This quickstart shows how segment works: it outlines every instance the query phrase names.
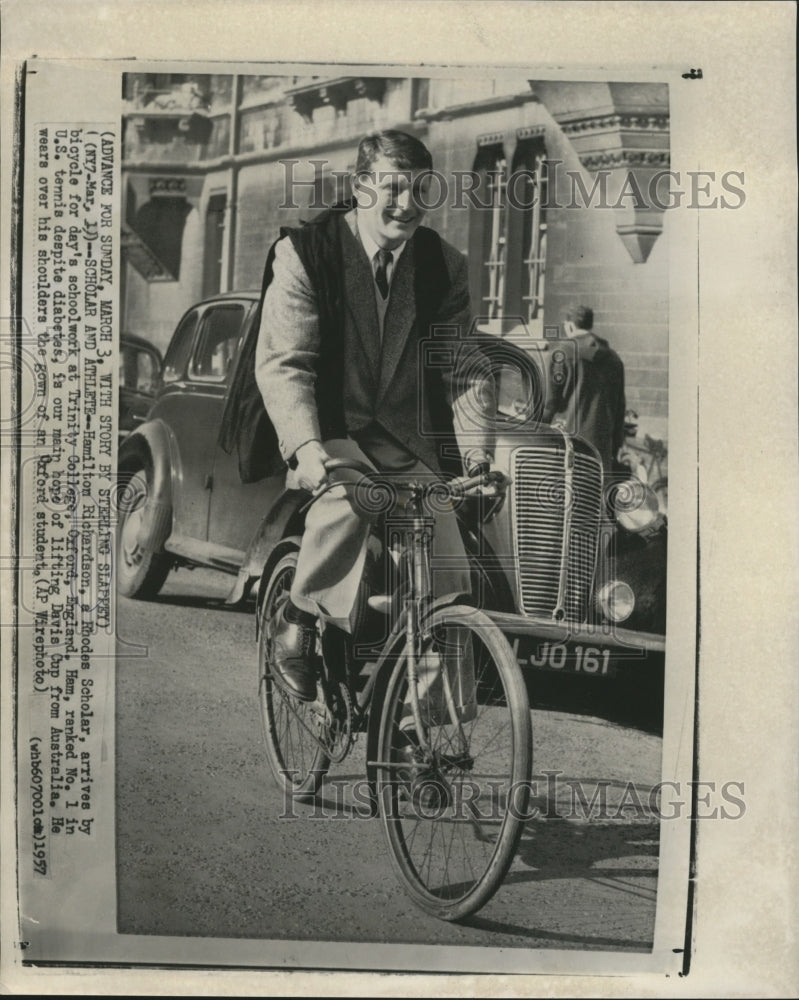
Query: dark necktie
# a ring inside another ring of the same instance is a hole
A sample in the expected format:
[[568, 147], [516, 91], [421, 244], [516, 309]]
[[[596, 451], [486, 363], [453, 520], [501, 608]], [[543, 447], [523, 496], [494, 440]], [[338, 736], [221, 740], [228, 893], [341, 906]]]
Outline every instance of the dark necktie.
[[389, 290], [388, 275], [388, 268], [394, 258], [392, 252], [381, 248], [377, 253], [378, 265], [375, 274], [375, 280], [381, 295], [384, 300], [388, 297]]

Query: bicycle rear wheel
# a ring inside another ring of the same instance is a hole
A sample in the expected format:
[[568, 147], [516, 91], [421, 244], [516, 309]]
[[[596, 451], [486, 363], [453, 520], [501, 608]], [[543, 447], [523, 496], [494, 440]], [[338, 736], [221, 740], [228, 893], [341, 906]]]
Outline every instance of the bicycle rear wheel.
[[[484, 613], [469, 607], [453, 606], [434, 611], [421, 632], [430, 636], [422, 650], [424, 680], [418, 686], [428, 685], [422, 716], [426, 740], [409, 728], [409, 684], [407, 655], [402, 654], [389, 682], [381, 716], [377, 781], [381, 812], [393, 868], [413, 901], [426, 912], [444, 920], [458, 920], [476, 911], [488, 901], [504, 879], [517, 849], [527, 811], [532, 769], [532, 736], [529, 703], [521, 671], [504, 636]], [[474, 684], [454, 681], [455, 674], [469, 678], [468, 660], [472, 659]], [[446, 697], [448, 689], [461, 706], [452, 721], [452, 700]]]
[[296, 567], [297, 551], [291, 548], [278, 560], [272, 572], [259, 613], [258, 691], [267, 756], [275, 779], [286, 795], [299, 801], [311, 799], [316, 794], [329, 767], [330, 760], [321, 743], [326, 734], [326, 707], [318, 702], [303, 702], [286, 693], [273, 681], [270, 668], [271, 656], [271, 630], [276, 610], [288, 598]]

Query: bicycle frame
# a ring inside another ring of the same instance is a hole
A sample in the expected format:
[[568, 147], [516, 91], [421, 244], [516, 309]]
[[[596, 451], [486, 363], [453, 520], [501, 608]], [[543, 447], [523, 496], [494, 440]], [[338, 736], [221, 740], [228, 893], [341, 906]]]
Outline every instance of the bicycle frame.
[[[532, 774], [532, 735], [528, 695], [517, 659], [501, 631], [483, 611], [445, 597], [437, 601], [432, 598], [432, 547], [436, 519], [424, 501], [437, 491], [447, 501], [487, 483], [506, 481], [502, 473], [487, 473], [446, 483], [393, 482], [387, 492], [391, 507], [402, 514], [389, 520], [388, 545], [401, 541], [399, 586], [391, 603], [390, 629], [363, 692], [355, 695], [350, 661], [351, 641], [340, 629], [326, 628], [323, 634], [322, 679], [313, 703], [278, 693], [278, 715], [274, 715], [274, 687], [269, 686], [269, 631], [263, 631], [264, 652], [259, 649], [259, 676], [266, 679], [262, 705], [270, 764], [278, 782], [304, 799], [316, 795], [331, 763], [345, 760], [360, 722], [367, 721], [366, 778], [371, 814], [381, 816], [393, 869], [412, 900], [430, 915], [449, 920], [461, 919], [480, 908], [497, 890], [511, 866], [523, 830]], [[281, 582], [296, 557], [285, 558], [267, 591], [270, 622], [280, 615]], [[308, 503], [340, 483], [328, 482]], [[396, 486], [409, 495], [397, 505]], [[481, 682], [486, 696], [479, 707], [477, 692]], [[353, 468], [351, 463], [339, 460], [329, 466]], [[477, 802], [492, 804], [484, 816]]]
[[[418, 667], [423, 645], [429, 637], [422, 635], [421, 623], [438, 605], [448, 603], [447, 598], [436, 602], [431, 596], [431, 555], [435, 518], [424, 511], [425, 498], [432, 493], [445, 491], [452, 497], [464, 496], [481, 486], [493, 483], [506, 488], [508, 480], [502, 473], [492, 472], [445, 482], [438, 480], [427, 486], [415, 481], [390, 480], [392, 489], [410, 492], [410, 497], [403, 503], [404, 513], [396, 533], [402, 535], [402, 550], [406, 579], [410, 586], [378, 657], [376, 664], [363, 689], [355, 699], [359, 715], [367, 716], [367, 778], [373, 788], [376, 769], [389, 766], [376, 760], [379, 714], [371, 711], [372, 701], [380, 704], [396, 654], [407, 658], [412, 718], [422, 749], [430, 752], [418, 689]], [[358, 460], [332, 459], [325, 463], [328, 472], [344, 469], [357, 472], [377, 482], [381, 474]], [[462, 729], [448, 673], [445, 669], [442, 673], [444, 701], [449, 716], [462, 738]], [[322, 495], [337, 486], [350, 484], [329, 481], [316, 491], [302, 508], [303, 513]], [[404, 635], [404, 646], [398, 651], [398, 643]]]

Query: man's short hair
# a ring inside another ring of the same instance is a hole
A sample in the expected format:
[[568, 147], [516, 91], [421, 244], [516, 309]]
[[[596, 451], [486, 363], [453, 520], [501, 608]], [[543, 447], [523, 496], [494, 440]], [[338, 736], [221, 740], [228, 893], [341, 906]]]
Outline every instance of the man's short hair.
[[592, 309], [585, 305], [574, 305], [567, 308], [564, 317], [565, 321], [572, 322], [578, 329], [587, 330], [593, 329], [594, 314]]
[[410, 134], [394, 129], [372, 132], [363, 137], [359, 143], [355, 171], [356, 176], [370, 173], [374, 162], [382, 156], [391, 161], [401, 170], [432, 169], [432, 155], [422, 141]]

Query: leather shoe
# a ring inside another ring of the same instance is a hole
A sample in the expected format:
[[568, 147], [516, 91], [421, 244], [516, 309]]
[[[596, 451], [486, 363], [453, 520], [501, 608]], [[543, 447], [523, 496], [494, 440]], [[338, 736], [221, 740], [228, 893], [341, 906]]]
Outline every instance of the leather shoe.
[[305, 625], [288, 621], [285, 616], [285, 603], [277, 611], [273, 620], [271, 650], [271, 671], [272, 677], [279, 687], [291, 695], [303, 701], [315, 701], [317, 692], [315, 655], [316, 647], [316, 629]]

